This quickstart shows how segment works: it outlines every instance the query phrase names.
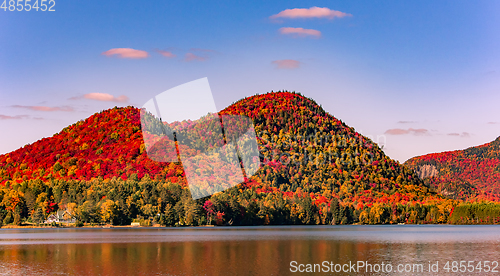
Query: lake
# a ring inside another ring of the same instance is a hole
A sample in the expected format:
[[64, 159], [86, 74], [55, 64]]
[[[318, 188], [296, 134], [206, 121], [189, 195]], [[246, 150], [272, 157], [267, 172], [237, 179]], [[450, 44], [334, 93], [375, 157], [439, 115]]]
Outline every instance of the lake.
[[489, 275], [500, 274], [500, 226], [404, 225], [387, 226], [284, 226], [181, 228], [113, 228], [109, 229], [93, 228], [0, 229], [0, 275], [51, 275], [58, 274], [81, 275], [294, 275], [298, 274], [341, 275]]

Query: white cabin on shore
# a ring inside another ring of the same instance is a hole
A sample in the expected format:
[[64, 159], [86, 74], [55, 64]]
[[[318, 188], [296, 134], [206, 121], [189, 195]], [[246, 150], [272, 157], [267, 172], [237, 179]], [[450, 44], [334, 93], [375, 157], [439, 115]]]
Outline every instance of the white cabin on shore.
[[75, 216], [74, 216], [66, 210], [59, 210], [55, 213], [57, 214], [51, 214], [44, 223], [49, 223], [49, 224], [54, 222], [57, 223], [74, 223], [77, 221], [76, 220]]

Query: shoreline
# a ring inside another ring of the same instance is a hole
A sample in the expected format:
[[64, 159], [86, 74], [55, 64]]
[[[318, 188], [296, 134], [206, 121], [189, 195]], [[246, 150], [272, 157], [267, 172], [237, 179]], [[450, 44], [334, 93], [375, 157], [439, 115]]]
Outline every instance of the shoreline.
[[[215, 225], [189, 226], [164, 226], [157, 224], [158, 225], [146, 226], [116, 225], [86, 225], [78, 227], [73, 225], [49, 226], [24, 225], [20, 226], [10, 225], [0, 227], [0, 231], [2, 229], [76, 229], [80, 228], [93, 229], [101, 229], [124, 228], [132, 228], [130, 229], [139, 228], [216, 228], [230, 228], [233, 226], [227, 225], [223, 225], [219, 226]], [[446, 226], [494, 226], [500, 224], [455, 224], [444, 223], [440, 224], [357, 224], [335, 225], [241, 225], [241, 227], [260, 227], [265, 226], [269, 227], [288, 226], [317, 226], [321, 227], [328, 226]], [[234, 227], [240, 227], [239, 225]]]
[[[196, 228], [206, 228], [221, 227], [225, 226], [208, 225], [196, 226], [181, 226], [177, 227], [173, 226], [164, 226], [157, 224], [159, 225], [145, 226], [120, 225], [86, 225], [78, 227], [73, 225], [64, 225], [56, 226], [48, 225], [46, 226], [42, 225], [36, 226], [38, 225], [23, 225], [19, 226], [15, 225], [8, 225], [0, 227], [0, 229], [36, 229], [34, 228], [46, 229], [55, 228], [53, 229], [68, 228], [100, 228], [104, 229], [117, 228], [185, 228], [189, 227]], [[261, 226], [263, 225], [258, 225]]]

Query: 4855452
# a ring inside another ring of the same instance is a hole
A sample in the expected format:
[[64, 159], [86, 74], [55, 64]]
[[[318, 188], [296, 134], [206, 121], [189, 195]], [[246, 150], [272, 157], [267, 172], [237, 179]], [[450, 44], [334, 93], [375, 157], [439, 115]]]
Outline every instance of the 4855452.
[[55, 11], [56, 0], [3, 0], [2, 4], [0, 5], [0, 9], [3, 9], [5, 11]]

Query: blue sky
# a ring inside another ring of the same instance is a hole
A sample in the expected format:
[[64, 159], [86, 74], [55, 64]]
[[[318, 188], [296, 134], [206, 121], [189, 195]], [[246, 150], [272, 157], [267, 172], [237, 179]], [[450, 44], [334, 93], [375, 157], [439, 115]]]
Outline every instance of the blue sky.
[[[219, 110], [243, 97], [283, 89], [298, 91], [314, 99], [330, 113], [362, 133], [385, 145], [384, 150], [389, 156], [402, 162], [416, 155], [464, 148], [488, 142], [500, 136], [500, 49], [499, 20], [500, 3], [495, 1], [256, 1], [241, 3], [234, 1], [157, 1], [153, 3], [114, 1], [56, 1], [55, 12], [0, 11], [0, 153], [6, 153], [44, 137], [50, 136], [67, 126], [96, 112], [115, 106], [142, 105], [153, 96], [175, 86], [207, 76]], [[320, 15], [314, 7], [326, 8], [330, 15]]]

